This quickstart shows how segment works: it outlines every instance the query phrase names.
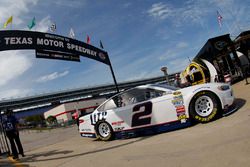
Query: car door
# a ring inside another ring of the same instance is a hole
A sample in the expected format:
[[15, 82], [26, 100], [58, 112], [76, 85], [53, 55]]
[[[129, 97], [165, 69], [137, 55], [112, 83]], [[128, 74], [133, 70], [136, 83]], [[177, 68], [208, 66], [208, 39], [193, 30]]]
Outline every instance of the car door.
[[156, 98], [155, 98], [151, 100], [153, 105], [152, 108], [152, 125], [156, 125], [166, 123], [172, 122], [178, 120], [177, 115], [176, 109], [173, 103], [173, 95], [172, 93]]

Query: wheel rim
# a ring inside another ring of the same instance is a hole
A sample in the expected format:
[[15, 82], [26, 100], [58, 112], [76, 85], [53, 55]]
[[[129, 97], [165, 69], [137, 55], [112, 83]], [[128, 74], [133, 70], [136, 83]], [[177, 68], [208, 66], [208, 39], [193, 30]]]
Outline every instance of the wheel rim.
[[208, 116], [212, 113], [214, 106], [213, 100], [208, 96], [201, 96], [196, 100], [195, 105], [195, 110], [197, 114], [203, 117], [207, 117]]
[[109, 136], [111, 131], [110, 130], [109, 125], [106, 123], [100, 123], [99, 127], [98, 128], [99, 133], [103, 138], [104, 136], [104, 138]]

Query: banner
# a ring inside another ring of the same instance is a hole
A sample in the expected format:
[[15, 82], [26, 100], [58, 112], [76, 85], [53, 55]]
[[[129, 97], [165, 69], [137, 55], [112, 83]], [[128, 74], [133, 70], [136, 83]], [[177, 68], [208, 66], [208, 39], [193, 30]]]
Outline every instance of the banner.
[[57, 52], [45, 50], [36, 50], [36, 58], [54, 59], [64, 60], [69, 61], [73, 61], [80, 62], [80, 57], [75, 55], [70, 54], [62, 52]]
[[4, 31], [0, 31], [0, 51], [9, 50], [35, 49], [39, 54], [39, 51], [46, 52], [48, 53], [46, 54], [52, 54], [52, 52], [56, 52], [58, 55], [58, 52], [63, 55], [74, 55], [73, 59], [78, 57], [75, 56], [83, 56], [101, 62], [105, 64], [110, 65], [110, 61], [107, 52], [93, 46], [77, 40], [66, 37], [48, 33], [36, 32], [32, 31], [12, 30], [2, 30]]

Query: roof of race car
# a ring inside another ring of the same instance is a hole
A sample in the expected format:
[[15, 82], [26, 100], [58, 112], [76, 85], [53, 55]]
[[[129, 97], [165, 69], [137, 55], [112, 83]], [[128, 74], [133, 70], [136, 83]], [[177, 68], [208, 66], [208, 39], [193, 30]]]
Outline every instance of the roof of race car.
[[179, 89], [179, 88], [169, 85], [165, 84], [150, 84], [146, 85], [142, 85], [135, 88], [161, 88], [169, 90], [171, 90], [175, 91]]

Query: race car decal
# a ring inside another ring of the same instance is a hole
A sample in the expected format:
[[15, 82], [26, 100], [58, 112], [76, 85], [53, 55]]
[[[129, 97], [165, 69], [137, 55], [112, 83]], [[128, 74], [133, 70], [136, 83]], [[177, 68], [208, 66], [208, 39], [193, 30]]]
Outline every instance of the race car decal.
[[105, 120], [106, 120], [107, 116], [107, 112], [105, 111], [103, 112], [93, 113], [90, 115], [91, 125], [95, 125], [98, 121]]
[[112, 122], [112, 125], [119, 126], [125, 122], [123, 121], [119, 121], [115, 122]]
[[149, 101], [149, 102], [142, 103], [134, 106], [133, 109], [133, 113], [134, 113], [132, 117], [132, 123], [131, 127], [141, 126], [143, 125], [147, 125], [151, 123], [151, 119], [152, 107], [153, 106], [152, 102]]
[[89, 129], [81, 129], [82, 132], [91, 132], [93, 130]]
[[184, 104], [183, 96], [182, 96], [181, 92], [177, 92], [179, 91], [173, 93], [173, 97], [172, 104], [175, 106], [178, 120], [182, 121], [181, 122], [181, 123], [185, 123], [187, 119], [186, 112]]
[[114, 131], [121, 131], [126, 127], [116, 127], [118, 128], [114, 128]]
[[177, 113], [181, 113], [185, 112], [185, 108], [183, 104], [182, 106], [178, 106], [176, 107], [176, 111]]

